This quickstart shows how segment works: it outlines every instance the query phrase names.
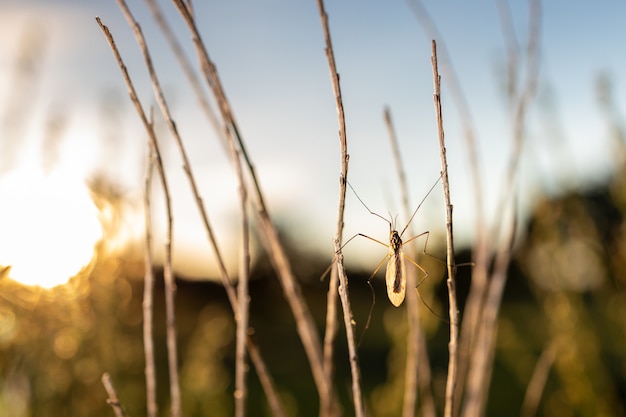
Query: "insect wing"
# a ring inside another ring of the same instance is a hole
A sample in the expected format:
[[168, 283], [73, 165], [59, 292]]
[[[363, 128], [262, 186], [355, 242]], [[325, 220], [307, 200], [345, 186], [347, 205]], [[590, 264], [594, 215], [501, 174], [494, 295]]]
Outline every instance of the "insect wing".
[[395, 251], [390, 253], [386, 271], [386, 283], [388, 296], [390, 301], [395, 307], [399, 307], [405, 299], [406, 279], [406, 273], [405, 262], [401, 251]]

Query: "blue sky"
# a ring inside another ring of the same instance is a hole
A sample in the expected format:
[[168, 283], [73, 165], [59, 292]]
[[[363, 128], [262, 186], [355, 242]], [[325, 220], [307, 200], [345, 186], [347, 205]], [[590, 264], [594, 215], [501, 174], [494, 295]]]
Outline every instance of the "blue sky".
[[[316, 1], [194, 1], [199, 25], [233, 107], [272, 210], [305, 247], [331, 252], [335, 223], [339, 167], [337, 121]], [[84, 179], [101, 170], [122, 184], [130, 197], [140, 198], [146, 138], [127, 97], [118, 68], [94, 19], [97, 14], [111, 28], [146, 107], [154, 102], [139, 51], [115, 1], [30, 1], [7, 1], [0, 4], [0, 91], [8, 91], [19, 41], [30, 27], [42, 36], [44, 70], [33, 98], [28, 128], [22, 133], [24, 144], [19, 164], [27, 165], [38, 159], [37, 150], [50, 109], [61, 109], [68, 114], [59, 166]], [[384, 105], [391, 108], [409, 181], [412, 203], [416, 206], [437, 177], [440, 167], [433, 108], [429, 38], [405, 1], [328, 1], [327, 8], [344, 99], [350, 157], [350, 182], [370, 208], [384, 216], [401, 212], [399, 193], [382, 113]], [[623, 45], [626, 35], [624, 2], [610, 1], [599, 6], [585, 2], [550, 1], [542, 4], [541, 55], [539, 90], [529, 116], [527, 144], [522, 163], [523, 205], [528, 206], [541, 190], [556, 192], [569, 185], [596, 181], [607, 176], [612, 165], [609, 131], [595, 97], [595, 80], [604, 73], [612, 77], [616, 102], [623, 110], [626, 94], [623, 77], [626, 67]], [[447, 47], [453, 65], [470, 106], [479, 145], [489, 218], [498, 219], [493, 213], [510, 147], [510, 130], [502, 84], [505, 51], [496, 2], [447, 2], [424, 2]], [[143, 2], [128, 2], [141, 24], [178, 125], [186, 143], [209, 210], [226, 252], [236, 249], [236, 184], [227, 158], [221, 150]], [[443, 109], [458, 240], [471, 241], [474, 204], [465, 148], [457, 114], [443, 78]], [[174, 146], [164, 144], [174, 195], [176, 229], [179, 266], [187, 255], [209, 263], [212, 259]], [[388, 232], [386, 224], [371, 214], [349, 193], [346, 217], [346, 238], [361, 232], [385, 241]], [[430, 196], [414, 223], [414, 231], [440, 231], [443, 226], [442, 193], [438, 190]], [[513, 26], [523, 47], [527, 38], [528, 11], [526, 2], [512, 2]], [[169, 2], [162, 2], [189, 54], [193, 58], [187, 33]], [[386, 250], [370, 242], [354, 242], [354, 251], [382, 257]], [[113, 121], [102, 116], [103, 97], [113, 97]], [[0, 97], [0, 110], [9, 108], [6, 97]], [[557, 131], [546, 126], [546, 120], [558, 125]], [[103, 142], [113, 143], [114, 153]]]

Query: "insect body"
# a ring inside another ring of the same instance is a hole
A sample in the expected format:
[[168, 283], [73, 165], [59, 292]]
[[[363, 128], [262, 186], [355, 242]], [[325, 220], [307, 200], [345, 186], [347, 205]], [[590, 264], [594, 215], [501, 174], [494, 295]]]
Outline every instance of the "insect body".
[[397, 307], [401, 305], [405, 297], [406, 283], [406, 271], [404, 259], [404, 255], [402, 251], [402, 241], [399, 233], [395, 230], [391, 230], [390, 235], [390, 239], [388, 260], [386, 272], [386, 283], [388, 296], [392, 304]]
[[398, 307], [404, 302], [406, 291], [406, 274], [405, 257], [425, 275], [420, 282], [429, 274], [415, 261], [403, 253], [402, 246], [424, 235], [428, 237], [429, 231], [417, 235], [404, 242], [402, 240], [402, 235], [406, 230], [425, 199], [435, 187], [439, 180], [439, 178], [429, 191], [413, 213], [407, 224], [399, 233], [394, 226], [395, 221], [391, 221], [369, 209], [356, 193], [350, 184], [348, 183], [357, 197], [357, 198], [370, 213], [388, 222], [390, 227], [389, 241], [388, 245], [378, 240], [364, 234], [359, 233], [353, 237], [360, 236], [367, 238], [384, 246], [388, 246], [389, 251], [387, 256], [381, 261], [370, 277], [370, 281], [381, 268], [383, 263], [387, 260], [386, 275], [386, 281], [387, 293], [390, 301], [394, 306]]
[[389, 248], [389, 252], [376, 268], [368, 281], [372, 279], [380, 269], [385, 261], [387, 261], [386, 274], [386, 281], [387, 293], [390, 301], [394, 306], [398, 307], [403, 303], [406, 292], [406, 274], [405, 257], [425, 275], [420, 282], [424, 280], [428, 274], [418, 263], [411, 258], [405, 255], [402, 250], [403, 245], [412, 241], [424, 235], [429, 235], [428, 231], [415, 236], [403, 243], [401, 236], [402, 234], [393, 228], [392, 222], [389, 222], [390, 226], [390, 236], [388, 245], [378, 240], [363, 234], [359, 234], [356, 236], [362, 236]]

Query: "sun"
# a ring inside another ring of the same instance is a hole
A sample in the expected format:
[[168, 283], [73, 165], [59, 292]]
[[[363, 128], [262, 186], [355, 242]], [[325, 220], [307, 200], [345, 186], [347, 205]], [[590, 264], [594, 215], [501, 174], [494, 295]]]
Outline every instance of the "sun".
[[35, 170], [19, 170], [0, 178], [0, 266], [11, 266], [8, 277], [23, 284], [51, 288], [65, 283], [93, 260], [95, 246], [102, 237], [102, 228], [98, 218], [98, 212], [90, 197], [88, 189], [78, 176], [65, 174], [59, 171], [46, 175]]

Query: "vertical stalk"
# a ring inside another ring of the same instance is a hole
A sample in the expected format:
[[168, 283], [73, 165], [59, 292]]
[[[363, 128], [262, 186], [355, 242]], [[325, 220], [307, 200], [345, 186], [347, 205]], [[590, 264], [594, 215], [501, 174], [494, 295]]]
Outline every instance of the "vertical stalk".
[[456, 270], [454, 255], [453, 224], [453, 207], [451, 203], [447, 160], [441, 103], [440, 77], [438, 69], [436, 42], [432, 40], [432, 63], [434, 86], [434, 96], [433, 94], [442, 169], [442, 179], [446, 216], [447, 268], [448, 276], [446, 281], [448, 289], [450, 326], [449, 353], [448, 373], [447, 377], [444, 413], [444, 417], [452, 417], [454, 412], [455, 389], [457, 381], [458, 337], [459, 325], [455, 278]]

